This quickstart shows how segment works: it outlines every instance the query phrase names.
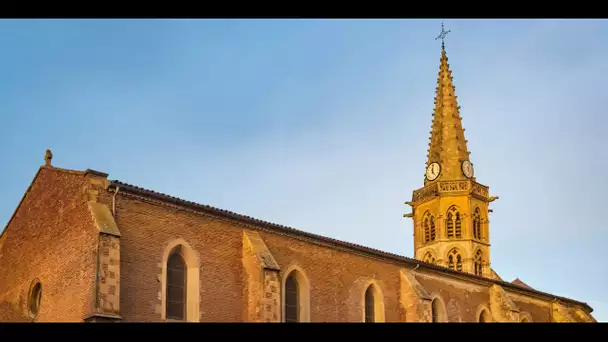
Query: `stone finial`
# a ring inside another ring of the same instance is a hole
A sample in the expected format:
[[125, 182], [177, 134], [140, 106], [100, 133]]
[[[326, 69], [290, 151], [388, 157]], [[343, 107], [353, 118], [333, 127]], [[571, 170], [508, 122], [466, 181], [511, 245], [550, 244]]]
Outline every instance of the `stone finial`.
[[51, 162], [53, 155], [50, 149], [47, 149], [45, 153], [45, 157], [44, 158], [46, 167], [47, 166], [51, 166]]

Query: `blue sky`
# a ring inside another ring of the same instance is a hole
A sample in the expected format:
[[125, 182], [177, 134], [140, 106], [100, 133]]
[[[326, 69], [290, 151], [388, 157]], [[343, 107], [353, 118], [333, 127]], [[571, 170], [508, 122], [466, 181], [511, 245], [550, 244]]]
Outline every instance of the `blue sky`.
[[[109, 173], [110, 178], [312, 232], [413, 257], [412, 222], [401, 216], [410, 210], [404, 203], [422, 183], [440, 53], [439, 20], [1, 20], [0, 25], [0, 165], [0, 227], [7, 222], [49, 148], [53, 149], [55, 166], [82, 170], [90, 168]], [[597, 20], [446, 20], [446, 47], [478, 182], [489, 185], [491, 193], [501, 198], [491, 205], [492, 267], [509, 282], [517, 276], [534, 288], [590, 303], [598, 320], [608, 321], [608, 270], [603, 261], [608, 232], [603, 215], [608, 184], [603, 174], [608, 166], [605, 76], [608, 72], [608, 22]]]

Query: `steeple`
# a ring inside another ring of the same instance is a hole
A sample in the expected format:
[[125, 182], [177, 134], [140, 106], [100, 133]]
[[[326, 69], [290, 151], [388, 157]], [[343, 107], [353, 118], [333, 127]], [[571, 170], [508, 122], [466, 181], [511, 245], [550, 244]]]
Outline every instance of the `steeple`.
[[476, 182], [471, 164], [453, 81], [446, 53], [444, 40], [447, 33], [442, 26], [441, 34], [435, 39], [442, 39], [441, 55], [429, 147], [427, 158], [424, 186], [413, 192], [411, 201], [405, 203], [412, 207], [412, 213], [403, 215], [413, 219], [415, 258], [422, 261], [481, 276], [491, 277], [490, 255], [489, 203], [498, 198], [489, 195], [489, 187]]
[[[466, 179], [461, 169], [463, 160], [469, 160], [469, 153], [467, 146], [462, 125], [462, 117], [460, 116], [452, 73], [450, 69], [444, 43], [442, 41], [442, 46], [435, 100], [429, 147], [427, 158], [426, 167], [435, 162], [440, 165], [440, 175], [432, 181], [443, 180], [461, 180]], [[442, 34], [438, 37], [445, 38], [446, 31], [444, 31], [442, 26]], [[425, 184], [428, 182], [425, 177]]]

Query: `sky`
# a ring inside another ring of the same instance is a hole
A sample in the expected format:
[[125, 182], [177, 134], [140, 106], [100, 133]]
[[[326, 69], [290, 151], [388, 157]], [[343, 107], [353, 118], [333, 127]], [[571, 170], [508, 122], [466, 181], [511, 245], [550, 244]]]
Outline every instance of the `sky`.
[[[109, 178], [303, 230], [413, 258], [412, 220], [402, 216], [412, 210], [403, 202], [411, 200], [412, 191], [422, 187], [440, 55], [441, 43], [434, 39], [440, 31], [441, 19], [330, 20], [284, 19], [216, 20], [0, 20], [0, 230], [5, 226], [40, 165], [47, 147], [53, 150], [53, 166], [81, 170], [89, 168], [111, 174]], [[598, 321], [608, 321], [608, 269], [604, 262], [608, 228], [603, 216], [608, 183], [604, 174], [608, 166], [605, 76], [608, 72], [608, 22], [600, 20], [445, 20], [447, 52], [477, 181], [490, 187], [490, 194], [500, 198], [491, 204], [490, 230], [492, 267], [507, 282], [518, 277], [533, 288], [589, 303]]]

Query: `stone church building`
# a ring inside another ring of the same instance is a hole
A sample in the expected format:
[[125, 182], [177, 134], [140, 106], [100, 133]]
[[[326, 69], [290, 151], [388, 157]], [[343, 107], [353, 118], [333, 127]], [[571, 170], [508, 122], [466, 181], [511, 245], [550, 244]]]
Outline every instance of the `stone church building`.
[[474, 177], [446, 51], [442, 46], [431, 133], [424, 182], [407, 203], [413, 211], [404, 215], [413, 221], [415, 258], [409, 258], [317, 235], [108, 179], [108, 174], [94, 170], [76, 171], [52, 166], [50, 150], [0, 237], [0, 321], [61, 322], [159, 322], [176, 321], [201, 322], [596, 322], [587, 303], [535, 290], [519, 280], [505, 281], [491, 268], [489, 203], [497, 199]]

